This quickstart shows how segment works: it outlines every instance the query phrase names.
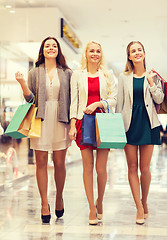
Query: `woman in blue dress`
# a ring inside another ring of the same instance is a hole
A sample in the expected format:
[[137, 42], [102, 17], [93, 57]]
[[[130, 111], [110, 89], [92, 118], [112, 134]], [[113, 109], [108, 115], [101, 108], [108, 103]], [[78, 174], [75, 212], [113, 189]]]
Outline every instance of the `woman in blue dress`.
[[[160, 80], [156, 74], [151, 71], [146, 72], [145, 54], [144, 46], [139, 41], [129, 42], [127, 49], [127, 61], [124, 73], [120, 74], [118, 86], [118, 98], [116, 112], [122, 113], [127, 139], [127, 143], [124, 149], [127, 161], [128, 169], [128, 178], [134, 200], [137, 208], [136, 221], [137, 224], [144, 224], [145, 220], [148, 216], [147, 198], [148, 196], [151, 179], [150, 164], [154, 147], [154, 145], [160, 145], [160, 124], [154, 103], [160, 104], [163, 100], [164, 96]], [[138, 166], [139, 166], [141, 175], [139, 180], [138, 171]]]

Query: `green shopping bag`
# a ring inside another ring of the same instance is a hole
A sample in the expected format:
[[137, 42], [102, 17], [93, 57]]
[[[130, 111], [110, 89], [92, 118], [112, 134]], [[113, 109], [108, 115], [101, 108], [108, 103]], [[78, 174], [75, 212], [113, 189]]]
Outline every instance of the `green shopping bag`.
[[29, 132], [31, 121], [32, 118], [35, 105], [34, 105], [32, 101], [32, 103], [28, 103], [20, 105], [17, 109], [5, 132], [5, 134], [12, 137], [16, 139], [21, 138], [27, 137]]
[[126, 137], [122, 115], [121, 113], [96, 113], [95, 121], [96, 125], [96, 133], [97, 147], [100, 148], [106, 148], [123, 149], [125, 145], [127, 142]]

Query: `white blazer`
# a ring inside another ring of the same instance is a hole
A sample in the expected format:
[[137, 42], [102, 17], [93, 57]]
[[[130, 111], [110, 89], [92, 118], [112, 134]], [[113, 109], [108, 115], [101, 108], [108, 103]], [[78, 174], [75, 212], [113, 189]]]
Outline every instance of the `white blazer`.
[[[123, 118], [124, 122], [125, 130], [127, 132], [130, 126], [132, 116], [133, 100], [133, 73], [129, 74], [123, 73], [121, 73], [119, 78], [118, 85], [118, 97], [116, 109], [116, 112], [121, 113], [122, 113]], [[152, 129], [160, 125], [160, 124], [156, 110], [154, 103], [155, 102], [158, 104], [162, 103], [164, 98], [164, 94], [162, 89], [161, 82], [157, 76], [154, 77], [154, 84], [151, 88], [150, 86], [147, 79], [147, 72], [145, 77], [144, 84], [144, 90], [143, 88], [144, 94], [144, 101]]]
[[[83, 117], [83, 112], [85, 109], [87, 105], [88, 97], [88, 74], [87, 70], [77, 70], [73, 72], [71, 79], [71, 101], [70, 114], [70, 118], [82, 119]], [[112, 111], [112, 108], [116, 106], [117, 96], [117, 91], [114, 78], [113, 72], [108, 72], [109, 77], [108, 81], [110, 81], [111, 85], [110, 93], [109, 94], [106, 78], [103, 73], [102, 70], [99, 70], [100, 93], [100, 101], [102, 102], [104, 111], [107, 112], [107, 104], [104, 100], [108, 101], [109, 107]]]

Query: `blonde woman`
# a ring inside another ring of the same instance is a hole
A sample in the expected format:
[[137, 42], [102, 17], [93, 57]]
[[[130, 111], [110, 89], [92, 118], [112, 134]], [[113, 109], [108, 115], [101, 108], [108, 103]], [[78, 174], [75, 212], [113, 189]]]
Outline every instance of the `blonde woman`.
[[[90, 213], [89, 214], [89, 224], [94, 225], [98, 223], [98, 219], [102, 221], [103, 211], [103, 199], [107, 177], [107, 173], [106, 168], [109, 149], [98, 149], [95, 147], [89, 146], [85, 146], [80, 144], [81, 139], [81, 135], [82, 119], [84, 114], [95, 114], [97, 108], [101, 108], [105, 113], [107, 110], [107, 105], [106, 101], [108, 102], [110, 109], [116, 106], [117, 95], [117, 91], [115, 85], [114, 77], [112, 72], [107, 72], [103, 65], [103, 57], [101, 45], [99, 43], [92, 41], [87, 44], [81, 61], [82, 66], [81, 70], [77, 70], [72, 74], [71, 83], [71, 105], [70, 109], [71, 127], [69, 133], [71, 140], [75, 140], [77, 144], [81, 151], [82, 158], [83, 164], [83, 177], [84, 185], [87, 197], [89, 204]], [[98, 196], [96, 202], [94, 202], [93, 183], [93, 175], [94, 163], [93, 150], [96, 150], [96, 168], [97, 176]]]
[[[127, 61], [125, 71], [120, 76], [118, 86], [118, 101], [117, 103], [116, 112], [121, 112], [123, 117], [127, 139], [127, 143], [124, 149], [127, 161], [128, 169], [128, 178], [134, 200], [137, 208], [136, 221], [137, 224], [144, 224], [145, 220], [148, 216], [147, 200], [151, 179], [150, 166], [154, 145], [160, 145], [160, 131], [159, 127], [160, 125], [154, 103], [160, 104], [163, 100], [164, 96], [161, 85], [161, 83], [156, 75], [150, 71], [146, 73], [145, 52], [144, 46], [139, 41], [129, 42], [127, 49]], [[138, 164], [141, 173], [139, 182], [138, 169]], [[139, 192], [141, 187], [141, 193]]]

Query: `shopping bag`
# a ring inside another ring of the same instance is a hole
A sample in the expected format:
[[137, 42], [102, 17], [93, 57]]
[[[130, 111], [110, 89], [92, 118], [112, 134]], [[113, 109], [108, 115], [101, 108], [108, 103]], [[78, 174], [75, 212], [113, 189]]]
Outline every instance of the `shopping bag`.
[[34, 109], [32, 118], [30, 127], [29, 132], [27, 137], [30, 138], [39, 138], [41, 135], [41, 119], [36, 119], [35, 116], [36, 118], [37, 107], [34, 108]]
[[164, 82], [165, 80], [163, 82], [163, 90], [165, 97], [164, 95], [164, 99], [162, 103], [158, 105], [157, 103], [156, 108], [158, 114], [167, 114], [167, 82]]
[[32, 103], [27, 103], [19, 106], [16, 111], [7, 128], [5, 132], [5, 134], [12, 137], [16, 139], [21, 138], [27, 137], [30, 128], [31, 120], [32, 118], [35, 105]]
[[161, 102], [158, 112], [158, 114], [167, 114], [167, 97], [166, 94], [162, 103]]
[[160, 104], [154, 103], [155, 105], [156, 110], [158, 114], [167, 114], [167, 82], [162, 78], [160, 74], [159, 74], [154, 70], [151, 71], [155, 73], [156, 73], [159, 78], [160, 78], [163, 91], [165, 96], [164, 95], [164, 99], [162, 103]]
[[96, 134], [95, 121], [95, 117], [94, 115], [84, 114], [82, 121], [81, 137], [81, 141], [80, 144], [83, 145], [94, 146], [95, 148], [97, 144], [96, 141]]
[[123, 120], [122, 115], [121, 113], [96, 113], [95, 121], [96, 127], [96, 135], [97, 147], [100, 148], [106, 148], [123, 149], [125, 145], [127, 142], [126, 137]]

